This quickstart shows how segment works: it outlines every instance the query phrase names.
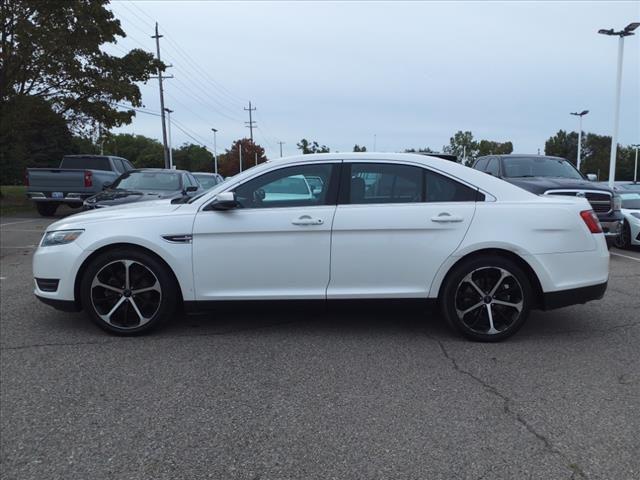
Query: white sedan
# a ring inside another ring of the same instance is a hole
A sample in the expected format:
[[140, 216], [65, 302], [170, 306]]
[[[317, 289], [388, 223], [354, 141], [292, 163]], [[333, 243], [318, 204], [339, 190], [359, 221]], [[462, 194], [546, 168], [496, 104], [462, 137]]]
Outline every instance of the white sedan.
[[[103, 329], [116, 334], [137, 334], [148, 331], [171, 317], [179, 303], [189, 312], [215, 308], [218, 301], [295, 300], [316, 301], [351, 299], [421, 299], [438, 302], [447, 321], [468, 338], [485, 341], [501, 340], [518, 331], [533, 308], [549, 309], [601, 298], [607, 287], [609, 256], [602, 230], [588, 202], [582, 198], [538, 196], [491, 176], [447, 160], [412, 154], [352, 153], [309, 155], [271, 161], [243, 172], [184, 204], [165, 200], [79, 213], [50, 225], [33, 257], [36, 297], [63, 310], [82, 310]], [[315, 188], [301, 187], [300, 178], [308, 178]]]

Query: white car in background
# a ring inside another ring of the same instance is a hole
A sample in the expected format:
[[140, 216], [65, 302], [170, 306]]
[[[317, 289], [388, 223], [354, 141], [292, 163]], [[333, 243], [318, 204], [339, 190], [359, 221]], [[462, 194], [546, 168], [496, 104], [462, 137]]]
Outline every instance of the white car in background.
[[624, 217], [624, 220], [620, 234], [616, 239], [615, 245], [620, 248], [627, 248], [630, 246], [640, 246], [640, 191], [628, 191], [617, 189], [622, 201], [622, 206], [621, 211]]
[[450, 324], [469, 338], [485, 341], [501, 340], [518, 331], [532, 309], [550, 309], [601, 298], [607, 286], [609, 257], [602, 229], [588, 202], [584, 198], [536, 195], [487, 174], [440, 158], [408, 154], [353, 153], [308, 155], [266, 162], [234, 177], [181, 205], [164, 200], [137, 206], [116, 207], [73, 215], [50, 225], [33, 257], [36, 298], [63, 310], [83, 310], [103, 329], [116, 334], [140, 334], [171, 318], [179, 303], [189, 312], [214, 308], [222, 301], [284, 300], [328, 301], [347, 299], [419, 299], [437, 301]]

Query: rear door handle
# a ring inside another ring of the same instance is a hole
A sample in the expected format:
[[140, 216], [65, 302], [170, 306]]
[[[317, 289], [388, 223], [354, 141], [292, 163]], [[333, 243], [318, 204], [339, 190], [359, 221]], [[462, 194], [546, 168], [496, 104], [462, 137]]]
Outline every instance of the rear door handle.
[[456, 215], [452, 215], [446, 212], [443, 212], [438, 215], [431, 218], [432, 223], [433, 222], [440, 223], [458, 223], [463, 221], [464, 219], [461, 217]]
[[314, 218], [308, 215], [302, 215], [296, 219], [292, 220], [292, 224], [295, 225], [303, 226], [314, 225], [321, 225], [324, 223], [322, 219], [316, 218]]

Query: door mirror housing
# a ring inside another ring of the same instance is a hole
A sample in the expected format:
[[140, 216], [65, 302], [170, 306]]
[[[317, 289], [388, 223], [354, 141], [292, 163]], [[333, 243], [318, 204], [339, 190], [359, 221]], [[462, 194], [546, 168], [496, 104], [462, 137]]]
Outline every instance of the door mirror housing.
[[222, 192], [217, 195], [207, 206], [204, 210], [220, 210], [218, 211], [230, 210], [238, 207], [238, 203], [237, 201], [235, 192], [229, 192]]
[[110, 188], [113, 184], [112, 182], [104, 182], [102, 186], [102, 190], [106, 190]]
[[197, 191], [198, 189], [198, 187], [196, 186], [190, 185], [192, 186], [187, 186], [185, 189], [185, 193], [192, 193]]
[[597, 175], [592, 173], [587, 173], [586, 176], [588, 180], [593, 182], [597, 181]]

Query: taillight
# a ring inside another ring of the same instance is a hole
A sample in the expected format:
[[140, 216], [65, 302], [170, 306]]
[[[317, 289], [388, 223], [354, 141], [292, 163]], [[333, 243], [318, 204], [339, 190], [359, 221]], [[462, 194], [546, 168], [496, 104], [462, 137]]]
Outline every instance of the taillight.
[[29, 174], [27, 170], [25, 170], [24, 177], [24, 184], [27, 188], [29, 185]]
[[85, 171], [84, 174], [84, 187], [92, 187], [92, 171]]
[[581, 211], [580, 215], [591, 233], [594, 234], [599, 233], [603, 233], [603, 231], [599, 221], [596, 215], [593, 210], [587, 210], [585, 211]]

